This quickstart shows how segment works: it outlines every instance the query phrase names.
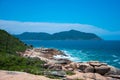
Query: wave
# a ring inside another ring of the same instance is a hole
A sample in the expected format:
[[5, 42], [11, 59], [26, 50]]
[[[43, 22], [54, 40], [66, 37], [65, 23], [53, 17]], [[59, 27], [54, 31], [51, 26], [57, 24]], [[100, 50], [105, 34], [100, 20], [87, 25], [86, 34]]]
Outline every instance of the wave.
[[79, 62], [80, 60], [80, 58], [74, 57], [70, 54], [69, 53], [67, 50], [62, 50], [62, 53], [63, 51], [66, 56], [62, 55], [55, 55], [54, 58], [57, 59], [62, 59], [60, 58], [64, 59], [67, 59], [75, 62]]
[[117, 56], [116, 55], [112, 55], [112, 57], [116, 58]]
[[119, 60], [120, 59], [117, 59], [113, 60], [113, 62], [118, 62]]

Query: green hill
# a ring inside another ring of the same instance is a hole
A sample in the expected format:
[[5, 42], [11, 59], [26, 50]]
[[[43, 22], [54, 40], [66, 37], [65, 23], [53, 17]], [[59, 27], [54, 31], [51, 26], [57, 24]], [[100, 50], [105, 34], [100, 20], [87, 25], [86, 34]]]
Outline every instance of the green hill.
[[42, 74], [44, 69], [42, 66], [44, 62], [36, 58], [31, 59], [22, 57], [17, 55], [16, 52], [23, 51], [27, 49], [25, 48], [30, 48], [28, 46], [18, 39], [10, 35], [10, 34], [3, 30], [0, 30], [0, 70], [10, 70], [15, 71], [13, 70], [18, 71], [22, 71], [35, 74]]
[[5, 31], [4, 30], [0, 30], [0, 52], [3, 52], [11, 54], [15, 54], [17, 50], [18, 51], [24, 51], [27, 47], [23, 42], [16, 38], [12, 36]]

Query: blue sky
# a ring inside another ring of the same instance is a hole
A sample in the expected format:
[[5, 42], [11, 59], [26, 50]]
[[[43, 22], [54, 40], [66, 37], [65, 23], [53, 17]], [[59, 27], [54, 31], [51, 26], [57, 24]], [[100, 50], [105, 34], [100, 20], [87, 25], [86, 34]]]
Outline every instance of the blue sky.
[[0, 28], [3, 29], [4, 29], [13, 34], [16, 34], [21, 33], [26, 31], [31, 32], [46, 32], [51, 33], [68, 30], [73, 29], [75, 29], [81, 31], [96, 33], [97, 34], [105, 39], [109, 39], [110, 40], [115, 39], [120, 39], [120, 0], [0, 0]]

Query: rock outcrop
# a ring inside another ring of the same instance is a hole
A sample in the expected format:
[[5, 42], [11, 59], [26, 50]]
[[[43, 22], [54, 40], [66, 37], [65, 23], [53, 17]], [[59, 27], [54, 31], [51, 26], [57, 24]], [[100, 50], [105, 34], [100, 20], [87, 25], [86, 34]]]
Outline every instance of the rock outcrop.
[[61, 77], [65, 77], [66, 75], [67, 74], [63, 71], [48, 71], [44, 73], [46, 74], [44, 75], [49, 75]]
[[116, 80], [118, 79], [113, 79], [109, 77], [105, 77], [97, 73], [82, 73], [76, 72], [76, 74], [71, 76], [67, 76], [67, 80]]
[[[69, 71], [76, 72], [76, 74], [71, 76], [67, 76], [66, 78], [68, 78], [67, 80], [83, 79], [84, 80], [120, 80], [120, 69], [118, 69], [109, 65], [108, 64], [97, 61], [81, 62], [80, 63], [69, 61], [71, 60], [59, 58], [59, 59], [54, 58], [54, 56], [58, 55], [67, 56], [62, 52], [60, 51], [55, 49], [43, 48], [39, 48], [37, 49], [27, 50], [23, 53], [21, 53], [19, 54], [25, 57], [38, 58], [43, 61], [47, 62], [42, 66], [46, 69], [50, 70], [49, 75], [57, 76], [61, 77], [65, 77], [65, 72], [65, 71]], [[58, 75], [62, 72], [59, 71], [63, 71], [64, 72], [64, 76]], [[50, 72], [53, 71], [55, 72]]]
[[[82, 63], [78, 63], [72, 62], [72, 66], [71, 64], [69, 64], [65, 66], [66, 70], [78, 71], [77, 72], [77, 74], [72, 76], [73, 77], [69, 76], [69, 78], [72, 80], [79, 79], [88, 80], [86, 79], [91, 80], [119, 80], [120, 78], [120, 70], [114, 67], [110, 66], [105, 63], [103, 63], [96, 61], [89, 61], [91, 62]], [[90, 75], [85, 77], [87, 78], [84, 78], [84, 75]], [[80, 73], [80, 77], [79, 75]], [[94, 78], [93, 76], [94, 74]]]

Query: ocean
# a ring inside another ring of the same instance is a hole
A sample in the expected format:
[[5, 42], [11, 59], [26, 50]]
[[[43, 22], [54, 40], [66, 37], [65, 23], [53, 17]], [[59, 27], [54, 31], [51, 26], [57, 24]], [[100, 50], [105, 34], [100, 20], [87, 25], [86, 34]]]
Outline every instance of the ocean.
[[[93, 61], [93, 60], [95, 61], [99, 61], [104, 62], [110, 65], [114, 66], [118, 68], [120, 68], [120, 41], [107, 41], [103, 40], [99, 41], [95, 40], [97, 41], [78, 40], [21, 40], [24, 42], [29, 45], [32, 45], [37, 48], [40, 47], [55, 48], [61, 50], [67, 55], [69, 56], [65, 57], [71, 60], [76, 62], [80, 62]], [[55, 57], [59, 57], [61, 56], [57, 56]]]

